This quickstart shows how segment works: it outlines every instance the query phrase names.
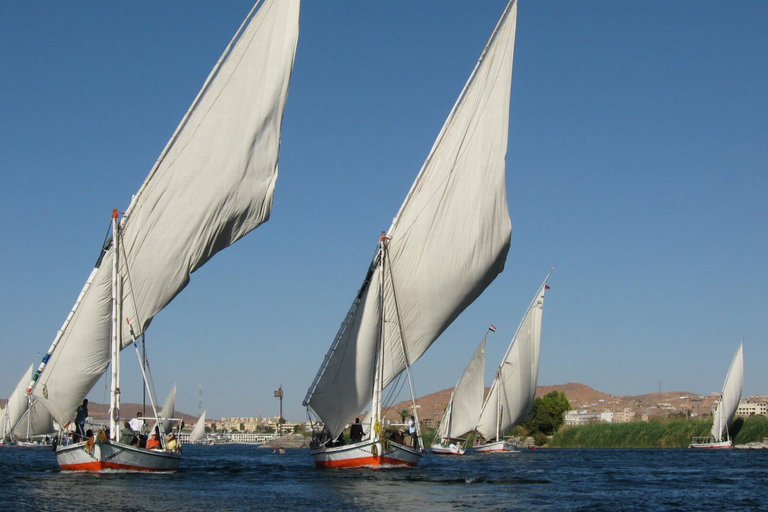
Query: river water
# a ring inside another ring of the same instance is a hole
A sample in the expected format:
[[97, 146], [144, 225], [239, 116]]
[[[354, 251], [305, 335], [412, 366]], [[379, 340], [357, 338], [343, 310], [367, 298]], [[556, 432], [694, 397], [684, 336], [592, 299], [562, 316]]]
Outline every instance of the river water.
[[397, 512], [457, 510], [652, 511], [737, 510], [768, 510], [768, 451], [734, 450], [723, 451], [663, 450], [529, 450], [514, 454], [467, 455], [460, 457], [427, 456], [415, 469], [315, 469], [306, 450], [287, 450], [284, 456], [250, 445], [185, 446], [181, 469], [176, 474], [93, 474], [60, 472], [50, 449], [0, 447], [0, 510], [5, 511], [210, 511], [280, 510], [289, 511], [338, 511], [392, 510]]

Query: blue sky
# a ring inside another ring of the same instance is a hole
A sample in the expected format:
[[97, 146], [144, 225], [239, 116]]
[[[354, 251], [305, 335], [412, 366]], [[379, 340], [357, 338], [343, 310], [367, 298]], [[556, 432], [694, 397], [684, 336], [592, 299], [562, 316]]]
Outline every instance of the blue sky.
[[[581, 382], [611, 394], [640, 394], [664, 389], [708, 393], [719, 390], [740, 338], [745, 338], [745, 394], [768, 394], [768, 269], [768, 29], [768, 4], [761, 2], [520, 1], [511, 103], [507, 182], [514, 235], [505, 270], [414, 366], [418, 395], [452, 387], [489, 323], [499, 327], [487, 347], [487, 383], [533, 295], [552, 264], [556, 266], [545, 308], [539, 384]], [[277, 414], [273, 390], [284, 384], [286, 417], [304, 419], [300, 403], [361, 282], [381, 230], [387, 229], [507, 2], [503, 1], [339, 2], [304, 1], [298, 50], [284, 121], [279, 176], [271, 220], [208, 263], [175, 301], [155, 318], [146, 339], [160, 399], [178, 381], [178, 409], [196, 413], [199, 383], [209, 417]], [[7, 396], [30, 362], [39, 362], [71, 307], [96, 258], [113, 208], [125, 209], [248, 9], [249, 1], [140, 3], [0, 2], [0, 235], [4, 244], [0, 256], [0, 396]], [[139, 377], [128, 353], [122, 399], [140, 400]], [[96, 401], [108, 401], [102, 381], [89, 396]]]

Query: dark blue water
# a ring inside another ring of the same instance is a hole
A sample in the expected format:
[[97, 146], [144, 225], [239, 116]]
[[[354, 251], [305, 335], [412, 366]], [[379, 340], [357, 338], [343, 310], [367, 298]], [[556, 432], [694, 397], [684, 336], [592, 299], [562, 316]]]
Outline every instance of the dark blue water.
[[0, 448], [0, 511], [64, 511], [87, 510], [122, 511], [240, 511], [245, 510], [326, 511], [391, 510], [398, 512], [443, 510], [670, 511], [717, 510], [768, 510], [768, 451], [733, 450], [716, 452], [684, 450], [534, 450], [512, 455], [469, 455], [462, 457], [427, 457], [417, 469], [349, 470], [315, 469], [306, 450], [288, 450], [284, 456], [249, 445], [185, 446], [181, 470], [174, 474], [105, 474], [65, 473], [58, 471], [53, 453], [46, 449]]

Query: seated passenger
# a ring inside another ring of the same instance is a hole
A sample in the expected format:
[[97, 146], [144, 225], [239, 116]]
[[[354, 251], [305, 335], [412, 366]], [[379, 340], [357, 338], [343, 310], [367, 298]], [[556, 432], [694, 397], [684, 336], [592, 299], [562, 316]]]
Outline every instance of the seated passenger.
[[120, 442], [125, 444], [132, 445], [137, 445], [137, 438], [136, 433], [132, 430], [128, 421], [125, 421], [123, 426], [120, 431]]
[[178, 442], [176, 438], [173, 433], [171, 433], [167, 436], [166, 441], [166, 449], [169, 451], [175, 452], [178, 450], [179, 446]]
[[153, 433], [146, 443], [146, 449], [161, 449], [161, 445], [156, 433]]

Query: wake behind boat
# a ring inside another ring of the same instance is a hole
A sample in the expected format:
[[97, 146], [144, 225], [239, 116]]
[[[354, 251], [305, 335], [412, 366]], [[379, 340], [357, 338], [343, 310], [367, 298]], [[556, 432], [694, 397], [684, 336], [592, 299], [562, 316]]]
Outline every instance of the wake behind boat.
[[266, 0], [257, 2], [220, 59], [124, 214], [113, 210], [110, 240], [102, 247], [98, 260], [75, 304], [26, 390], [62, 425], [70, 424], [80, 403], [109, 366], [111, 370], [110, 429], [88, 437], [80, 430], [76, 444], [67, 446], [62, 442], [55, 451], [61, 469], [95, 471], [110, 469], [145, 471], [172, 471], [178, 467], [180, 456], [173, 447], [174, 442], [160, 435], [161, 450], [138, 447], [122, 439], [120, 415], [120, 351], [134, 345], [158, 429], [166, 429], [169, 418], [158, 415], [145, 353], [140, 353], [137, 340], [142, 339], [153, 317], [172, 301], [190, 281], [191, 275], [222, 249], [226, 248], [269, 219], [276, 178], [282, 118], [298, 39], [299, 0]]
[[[317, 421], [311, 456], [319, 467], [350, 467], [392, 465], [415, 466], [424, 454], [410, 368], [466, 307], [474, 301], [503, 269], [510, 242], [511, 227], [506, 196], [504, 160], [507, 148], [510, 95], [517, 6], [513, 0], [507, 6], [468, 81], [453, 108], [405, 200], [387, 232], [383, 232], [363, 282], [303, 402], [310, 418]], [[415, 443], [410, 448], [399, 441], [398, 432], [388, 432], [384, 416], [383, 390], [395, 388], [405, 373], [413, 406]], [[363, 438], [350, 446], [334, 447], [345, 425], [370, 403], [370, 415]]]
[[694, 437], [688, 448], [703, 449], [732, 449], [732, 440], [727, 429], [736, 414], [741, 397], [743, 388], [743, 339], [733, 358], [726, 377], [719, 401], [713, 416], [712, 435], [708, 437]]

